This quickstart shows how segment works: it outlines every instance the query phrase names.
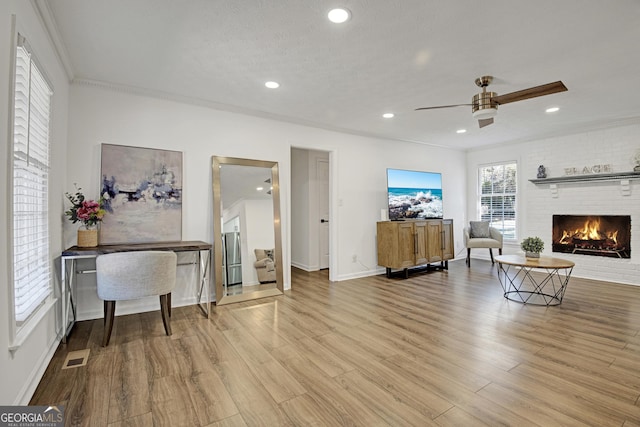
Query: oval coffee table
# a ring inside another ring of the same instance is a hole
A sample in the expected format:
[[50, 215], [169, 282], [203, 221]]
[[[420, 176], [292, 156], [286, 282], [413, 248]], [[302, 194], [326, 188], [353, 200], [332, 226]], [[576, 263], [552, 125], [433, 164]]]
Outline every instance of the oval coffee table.
[[504, 292], [504, 297], [512, 301], [528, 304], [549, 306], [561, 304], [567, 286], [574, 266], [574, 262], [558, 258], [543, 256], [539, 258], [527, 258], [521, 255], [502, 255], [494, 257], [498, 265], [498, 277]]

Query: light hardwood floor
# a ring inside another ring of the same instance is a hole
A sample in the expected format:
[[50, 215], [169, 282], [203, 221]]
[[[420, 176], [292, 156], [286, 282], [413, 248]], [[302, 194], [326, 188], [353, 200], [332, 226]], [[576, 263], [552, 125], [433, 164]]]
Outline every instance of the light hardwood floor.
[[[489, 262], [474, 260], [471, 270], [461, 261], [451, 262], [449, 271], [412, 275], [407, 281], [380, 276], [330, 283], [325, 272], [305, 273], [295, 269], [292, 289], [285, 296], [213, 308], [213, 319], [205, 320], [194, 307], [174, 308], [172, 321], [173, 337], [165, 336], [159, 312], [117, 317], [110, 346], [101, 348], [102, 320], [80, 322], [75, 326], [67, 345], [60, 346], [30, 404], [65, 404], [67, 425], [116, 426], [279, 426], [284, 425], [313, 426], [498, 426], [559, 425], [640, 426], [640, 287], [572, 278], [562, 305], [550, 308], [518, 304], [504, 299], [494, 268]], [[61, 370], [67, 352], [90, 347], [88, 366]]]

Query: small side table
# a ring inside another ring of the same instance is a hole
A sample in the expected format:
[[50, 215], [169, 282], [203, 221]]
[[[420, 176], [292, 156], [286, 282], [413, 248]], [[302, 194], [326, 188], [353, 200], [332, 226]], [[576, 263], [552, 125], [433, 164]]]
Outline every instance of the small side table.
[[527, 258], [521, 255], [502, 255], [494, 257], [498, 265], [498, 277], [504, 292], [504, 297], [512, 301], [526, 304], [551, 306], [561, 304], [575, 263], [564, 259], [542, 256], [538, 258]]

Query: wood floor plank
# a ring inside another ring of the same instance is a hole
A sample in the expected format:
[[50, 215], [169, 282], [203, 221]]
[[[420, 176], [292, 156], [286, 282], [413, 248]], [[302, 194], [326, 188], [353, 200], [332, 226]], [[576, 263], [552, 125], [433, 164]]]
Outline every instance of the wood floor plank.
[[110, 390], [112, 385], [112, 373], [115, 357], [114, 353], [103, 353], [89, 359], [86, 366], [72, 369], [78, 369], [79, 376], [75, 384], [69, 400], [66, 406], [71, 414], [71, 418], [65, 414], [67, 422], [71, 425], [106, 425], [108, 422], [108, 417], [110, 406], [109, 396], [103, 390]]
[[119, 345], [116, 352], [113, 366], [111, 386], [105, 394], [109, 399], [109, 423], [128, 419], [151, 411], [150, 388], [150, 380], [148, 376], [144, 344], [142, 339], [127, 341]]
[[320, 344], [315, 340], [311, 338], [304, 338], [296, 341], [295, 349], [297, 353], [303, 356], [313, 363], [331, 378], [341, 374], [355, 369], [355, 365], [351, 364], [335, 353], [329, 350]]
[[363, 375], [358, 369], [344, 374], [336, 378], [340, 385], [362, 402], [374, 413], [391, 425], [406, 425], [423, 426], [436, 425], [429, 416], [421, 412], [408, 403], [396, 398], [391, 394], [380, 388]]
[[169, 375], [156, 378], [151, 382], [150, 399], [154, 425], [171, 426], [177, 425], [192, 426], [200, 426], [197, 416], [190, 397], [190, 391], [182, 377], [178, 375]]
[[293, 425], [290, 420], [274, 400], [262, 384], [249, 370], [247, 365], [240, 359], [234, 361], [222, 362], [216, 365], [220, 377], [227, 390], [237, 406], [244, 421], [249, 425], [262, 425], [285, 426]]
[[146, 365], [149, 379], [156, 378], [177, 374], [180, 370], [176, 356], [177, 352], [176, 348], [175, 341], [163, 334], [157, 335], [145, 338], [145, 353]]
[[339, 419], [339, 426], [385, 426], [389, 425], [360, 400], [344, 388], [333, 378], [327, 376], [318, 368], [308, 360], [303, 357], [294, 357], [280, 361], [299, 383], [308, 390], [307, 394], [314, 400], [315, 404], [322, 409], [325, 417]]
[[[504, 299], [495, 264], [475, 259], [470, 269], [461, 261], [450, 262], [448, 271], [411, 274], [408, 279], [375, 276], [330, 283], [327, 271], [311, 272], [292, 270], [292, 287], [283, 296], [214, 307], [208, 320], [196, 306], [174, 308], [172, 320], [173, 336], [166, 337], [157, 311], [117, 317], [110, 345], [102, 348], [103, 319], [76, 323], [66, 345], [61, 343], [31, 400], [31, 405], [65, 405], [68, 425], [156, 426], [173, 425], [208, 426], [302, 425], [379, 426], [397, 425], [484, 426], [513, 425], [522, 426], [557, 425], [640, 426], [640, 287], [572, 278], [561, 306], [552, 307], [531, 306]], [[70, 350], [90, 349], [88, 366], [60, 371], [62, 363]]]
[[545, 358], [532, 357], [531, 359], [515, 368], [510, 372], [518, 372], [528, 369], [539, 369], [560, 378], [570, 378], [572, 385], [578, 385], [595, 391], [600, 394], [632, 403], [636, 402], [640, 395], [640, 378], [638, 378], [639, 373], [630, 377], [629, 370], [624, 375], [620, 375], [610, 367], [603, 370], [595, 370], [587, 371], [552, 362]]
[[248, 427], [244, 420], [240, 414], [238, 414], [210, 424], [205, 427]]
[[305, 393], [307, 390], [290, 375], [279, 363], [274, 360], [270, 360], [255, 367], [250, 368], [254, 374], [273, 398], [275, 402], [280, 403], [292, 399]]
[[124, 420], [123, 420], [108, 424], [108, 427], [153, 427], [153, 419], [152, 412], [147, 412], [149, 413], [144, 414]]
[[490, 427], [491, 425], [483, 422], [482, 420], [469, 414], [457, 407], [453, 407], [453, 408], [436, 418], [434, 421], [438, 426], [445, 427], [473, 426], [478, 427], [487, 426], [485, 427]]
[[479, 394], [485, 397], [496, 405], [507, 406], [533, 424], [543, 427], [552, 426], [577, 426], [584, 425], [584, 422], [573, 418], [549, 406], [546, 401], [537, 400], [531, 396], [531, 393], [523, 394], [495, 383], [493, 383], [479, 391]]
[[[581, 404], [598, 412], [602, 416], [606, 417], [611, 420], [620, 419], [620, 426], [626, 417], [635, 422], [640, 421], [640, 407], [635, 405], [635, 401], [624, 400], [617, 397], [610, 396], [609, 393], [603, 393], [598, 390], [581, 384], [570, 377], [559, 376], [549, 372], [544, 369], [540, 369], [525, 365], [523, 365], [514, 370], [514, 374], [529, 379], [526, 384], [533, 384], [534, 381], [544, 385], [546, 389], [545, 396], [549, 397], [556, 393], [560, 394], [564, 391], [567, 396], [580, 396], [576, 399], [571, 400], [572, 407]], [[567, 408], [562, 408], [565, 413]], [[550, 404], [549, 399], [546, 400]]]
[[239, 323], [243, 325], [240, 329], [249, 331], [252, 335], [263, 347], [269, 351], [279, 347], [289, 345], [291, 342], [276, 330], [279, 323], [282, 323], [278, 320], [274, 320], [272, 316], [261, 316], [260, 313], [266, 309], [272, 312], [275, 308], [277, 301], [272, 302], [252, 307], [251, 311], [247, 310], [234, 312], [234, 315]]
[[208, 425], [214, 422], [222, 421], [226, 418], [239, 414], [239, 411], [219, 376], [216, 372], [208, 371], [195, 376], [188, 377], [186, 384], [188, 390], [188, 394], [200, 425]]
[[294, 425], [299, 426], [338, 426], [343, 425], [342, 420], [334, 416], [332, 413], [325, 410], [322, 405], [315, 401], [310, 394], [305, 394], [281, 403], [282, 408]]

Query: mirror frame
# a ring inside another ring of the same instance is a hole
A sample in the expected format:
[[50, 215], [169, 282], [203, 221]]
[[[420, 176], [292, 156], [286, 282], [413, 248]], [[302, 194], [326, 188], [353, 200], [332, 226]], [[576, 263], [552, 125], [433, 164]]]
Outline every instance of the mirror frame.
[[[218, 156], [212, 156], [213, 219], [214, 273], [216, 305], [221, 305], [279, 295], [283, 294], [284, 287], [283, 278], [282, 249], [279, 182], [278, 162]], [[275, 243], [274, 259], [276, 264], [276, 288], [226, 296], [222, 271], [222, 217], [221, 200], [220, 169], [221, 165], [233, 165], [270, 168], [271, 172]]]

